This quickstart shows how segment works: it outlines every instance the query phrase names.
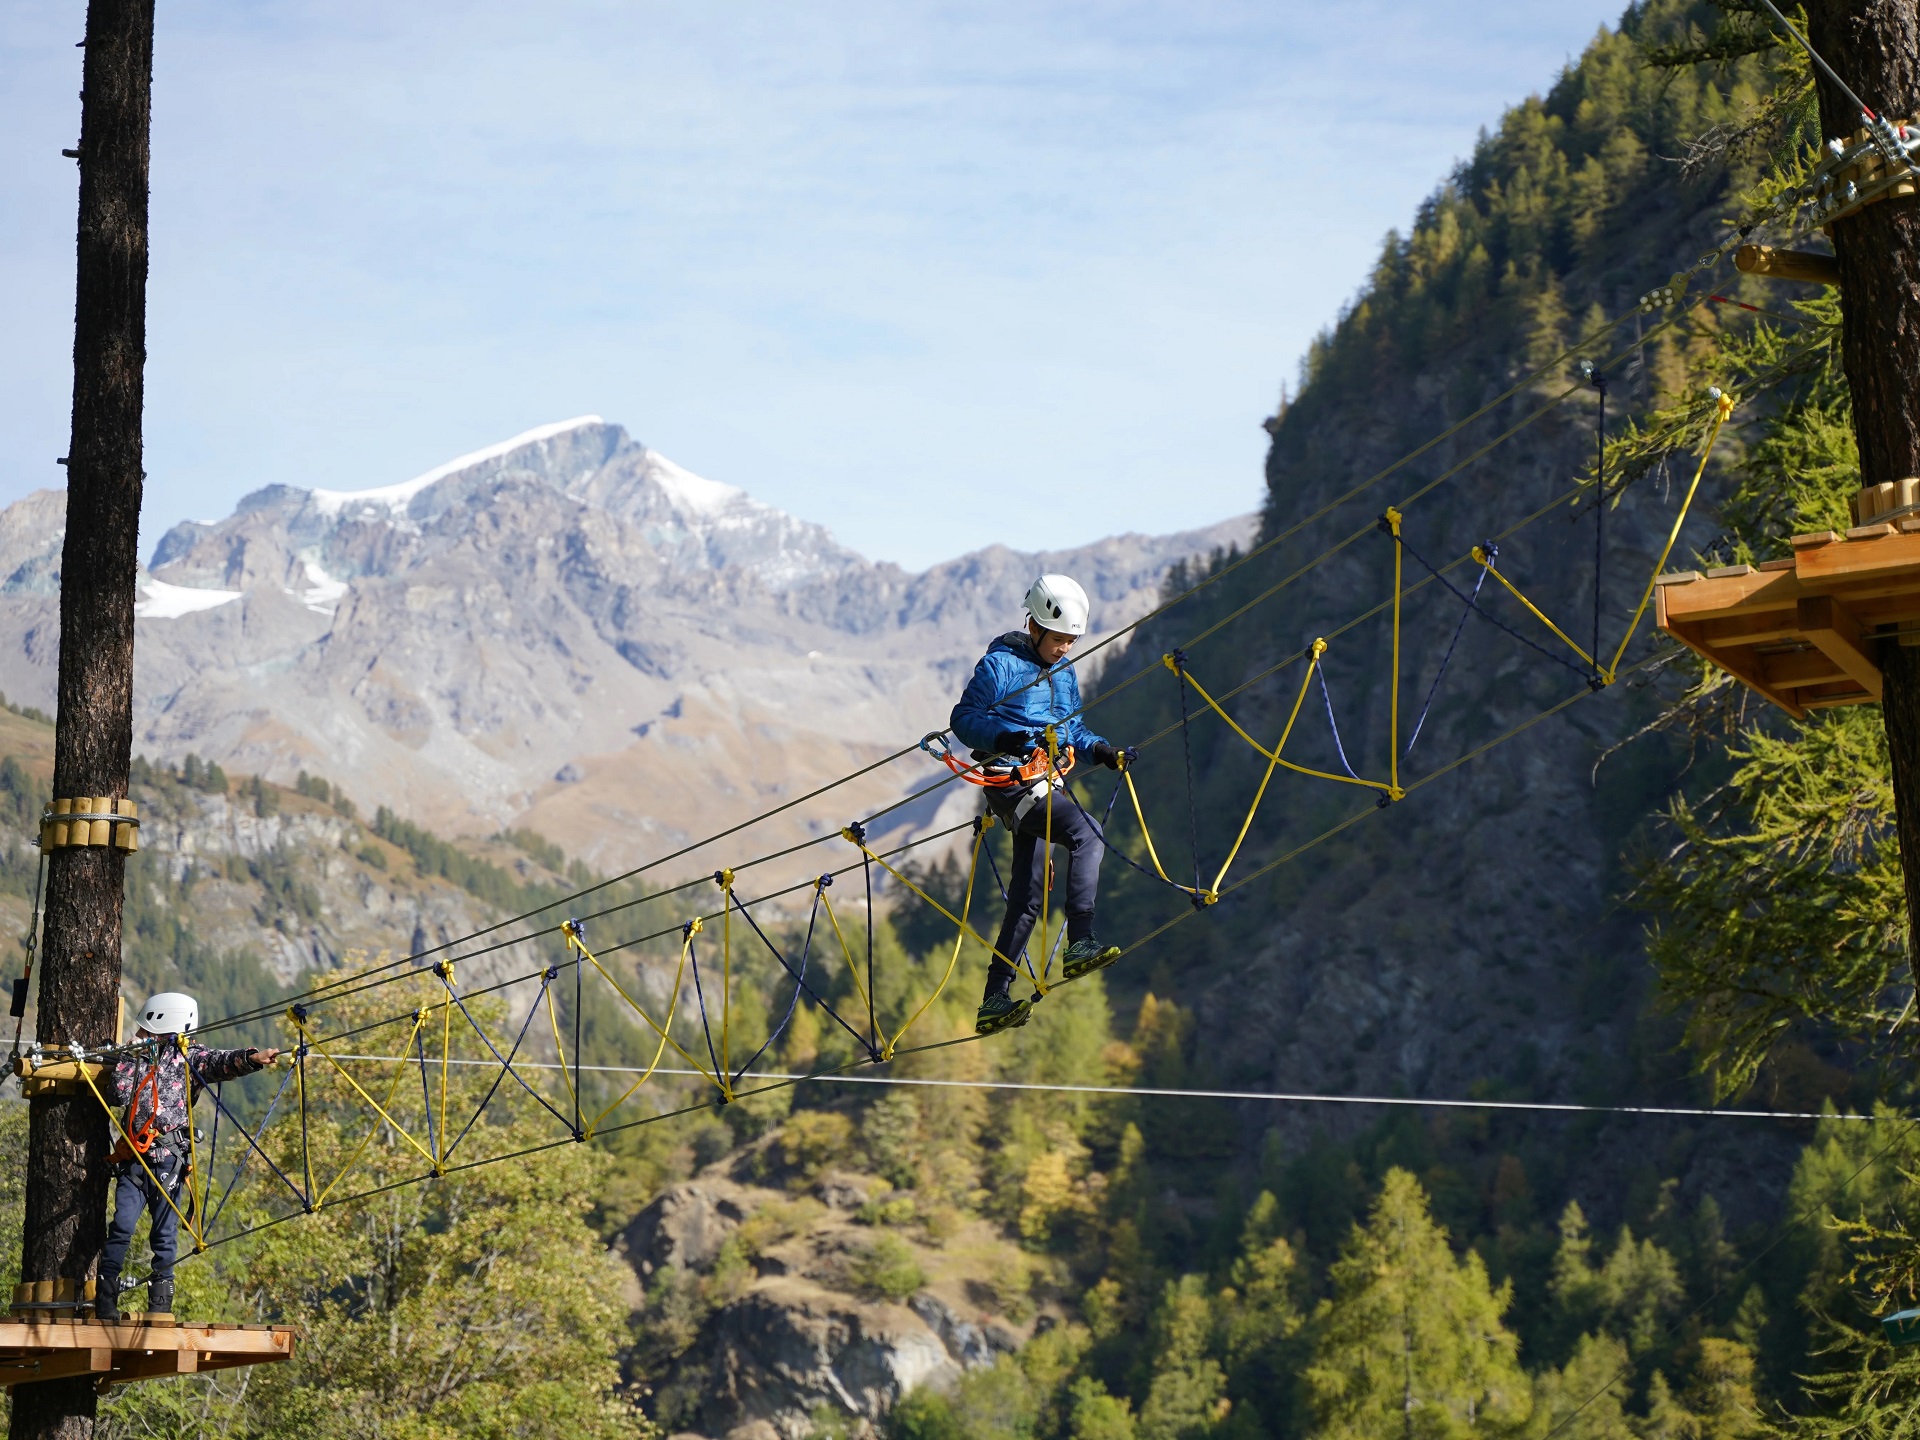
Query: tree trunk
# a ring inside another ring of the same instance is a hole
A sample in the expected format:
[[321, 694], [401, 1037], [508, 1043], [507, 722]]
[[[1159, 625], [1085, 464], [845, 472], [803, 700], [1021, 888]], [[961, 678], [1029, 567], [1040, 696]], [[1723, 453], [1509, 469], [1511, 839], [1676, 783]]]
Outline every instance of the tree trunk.
[[[63, 553], [54, 794], [60, 798], [126, 796], [131, 749], [134, 604], [142, 469], [142, 426], [153, 0], [89, 0], [83, 70], [72, 436], [68, 459], [68, 509]], [[49, 1049], [76, 1040], [93, 1047], [113, 1039], [120, 977], [123, 856], [111, 847], [58, 849], [49, 855], [36, 1035]], [[22, 1278], [86, 1280], [94, 1275], [105, 1235], [107, 1125], [95, 1100], [86, 1093], [32, 1100]], [[82, 1440], [93, 1433], [96, 1395], [90, 1378], [23, 1384], [13, 1392], [11, 1436]]]
[[[1850, 387], [1863, 486], [1920, 475], [1920, 196], [1876, 202], [1832, 227], [1843, 301], [1842, 359]], [[1894, 121], [1920, 113], [1920, 0], [1809, 0], [1807, 39], [1866, 104]], [[1911, 938], [1920, 935], [1920, 649], [1883, 641], [1884, 719], [1888, 735]], [[1863, 124], [1855, 108], [1829, 81], [1818, 79], [1821, 125], [1825, 137], [1849, 137]]]

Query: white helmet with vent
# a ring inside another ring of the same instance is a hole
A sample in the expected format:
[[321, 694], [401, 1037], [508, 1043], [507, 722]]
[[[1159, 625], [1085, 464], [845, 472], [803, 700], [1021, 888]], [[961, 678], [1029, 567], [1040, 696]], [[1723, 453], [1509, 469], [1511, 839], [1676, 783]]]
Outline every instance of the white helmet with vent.
[[197, 1002], [190, 996], [177, 992], [163, 992], [150, 997], [141, 1008], [138, 1022], [140, 1027], [155, 1036], [189, 1034], [198, 1029], [200, 1017]]
[[1041, 575], [1028, 590], [1025, 600], [1025, 610], [1044, 629], [1073, 636], [1081, 636], [1087, 632], [1090, 606], [1086, 591], [1075, 581], [1066, 575], [1049, 573]]

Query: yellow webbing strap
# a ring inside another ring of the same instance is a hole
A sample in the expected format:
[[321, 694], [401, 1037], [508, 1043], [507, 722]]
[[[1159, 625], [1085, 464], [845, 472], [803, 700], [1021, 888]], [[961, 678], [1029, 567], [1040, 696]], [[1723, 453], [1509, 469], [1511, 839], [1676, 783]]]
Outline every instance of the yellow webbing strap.
[[[1040, 854], [1042, 866], [1042, 906], [1039, 918], [1041, 977], [1034, 980], [1042, 995], [1047, 992], [1043, 980], [1050, 976], [1052, 957], [1049, 945], [1050, 893], [1053, 869], [1051, 836], [1054, 794], [1057, 782], [1058, 747], [1055, 727], [1050, 723], [1045, 729], [1048, 764], [1045, 780], [1047, 788], [1043, 829], [1043, 844]], [[1033, 966], [1029, 960], [1028, 970], [1031, 978]]]
[[1606, 682], [1612, 683], [1622, 658], [1650, 603], [1658, 580], [1678, 539], [1722, 426], [1730, 415], [1734, 405], [1733, 397], [1726, 392], [1716, 395], [1716, 413], [1697, 467], [1682, 505], [1629, 626], [1604, 675]]
[[1197, 894], [1193, 887], [1172, 881], [1165, 871], [1155, 849], [1149, 828], [1145, 820], [1142, 806], [1129, 767], [1122, 772], [1150, 859], [1159, 877], [1168, 884], [1191, 894]]
[[443, 960], [435, 967], [449, 991], [449, 1002], [443, 1006], [443, 1046], [440, 1070], [440, 1117], [437, 1147], [439, 1155], [435, 1170], [436, 1176], [444, 1173], [442, 1168], [450, 1143], [447, 1124], [448, 1112], [450, 1054], [453, 979], [453, 963], [449, 960]]
[[[182, 1225], [194, 1239], [197, 1250], [205, 1250], [204, 1238], [200, 1231], [175, 1202], [166, 1185], [162, 1183], [149, 1164], [145, 1153], [134, 1147], [132, 1139], [119, 1115], [105, 1099], [86, 1065], [80, 1063], [76, 1068], [107, 1115], [114, 1129], [133, 1151], [147, 1175]], [[192, 1115], [189, 1109], [187, 1123], [191, 1134]], [[191, 1077], [189, 1077], [188, 1093], [191, 1097]]]
[[986, 832], [993, 822], [991, 815], [982, 817], [982, 822], [978, 828], [971, 856], [961, 912], [949, 962], [938, 986], [900, 1027], [882, 1049], [881, 1060], [892, 1060], [899, 1041], [939, 998], [953, 974], [966, 937], [967, 923], [979, 861], [986, 838]]
[[[297, 1019], [295, 1023], [302, 1041], [307, 1041], [308, 1054], [319, 1054], [335, 1067], [355, 1090], [372, 1106], [379, 1115], [423, 1155], [428, 1154], [404, 1128], [392, 1121], [384, 1105], [374, 1100], [333, 1057], [314, 1047], [305, 1022]], [[369, 1128], [330, 1182], [313, 1198], [310, 1209], [318, 1212], [330, 1193], [358, 1162], [380, 1126], [377, 1122]], [[426, 1020], [426, 1010], [414, 1014], [413, 1025], [394, 1060], [393, 1075], [386, 1096], [386, 1103], [390, 1104], [400, 1082], [407, 1073], [406, 1055]]]
[[1260, 754], [1284, 768], [1309, 776], [1380, 791], [1393, 796], [1396, 788], [1390, 783], [1335, 774], [1308, 767], [1289, 760], [1259, 744], [1217, 703], [1195, 679], [1189, 667], [1185, 672], [1187, 680], [1206, 705], [1224, 720], [1235, 733]]
[[[843, 829], [842, 836], [861, 850], [871, 860], [878, 864], [893, 878], [959, 928], [960, 932], [980, 945], [992, 956], [999, 958], [1018, 971], [1019, 962], [1004, 955], [965, 921], [942, 904], [908, 876], [889, 864], [885, 858], [873, 851], [862, 841], [856, 838], [850, 829]], [[1029, 969], [1029, 974], [1042, 994], [1047, 993], [1047, 988]]]
[[438, 1164], [436, 1157], [415, 1138], [408, 1129], [393, 1118], [388, 1109], [399, 1080], [406, 1070], [407, 1050], [411, 1048], [417, 1035], [424, 1029], [431, 1007], [425, 1007], [414, 1014], [412, 1028], [397, 1057], [394, 1080], [390, 1085], [384, 1102], [375, 1100], [340, 1062], [324, 1050], [316, 1050], [346, 1081], [377, 1114], [433, 1166]]
[[577, 1110], [578, 1104], [557, 1019], [557, 1013], [552, 994], [552, 986], [548, 985], [543, 992], [544, 1006], [550, 1022], [550, 1028], [555, 1041], [558, 1066], [570, 1102]]
[[1236, 838], [1208, 891], [1209, 903], [1218, 897], [1221, 885], [1246, 837], [1276, 768], [1280, 765], [1282, 753], [1299, 714], [1320, 659], [1328, 647], [1325, 638], [1318, 638], [1314, 641], [1306, 672], [1285, 726], [1279, 739], [1268, 756], [1269, 763]]
[[845, 935], [829, 897], [825, 893], [824, 887], [817, 881], [815, 889], [819, 891], [821, 901], [827, 913], [838, 944], [847, 963], [856, 991], [863, 1005], [872, 1013], [877, 1013], [867, 993], [860, 966]]
[[[668, 1043], [668, 1034], [675, 1019], [692, 940], [691, 932], [684, 936], [667, 1012], [665, 1029], [661, 1031], [655, 1054], [647, 1067], [620, 1096], [594, 1117], [584, 1130], [585, 1138], [591, 1139], [599, 1125], [652, 1077], [661, 1061]], [[568, 939], [598, 970], [599, 962], [581, 941], [569, 931]]]
[[[710, 1068], [709, 1063], [700, 1061], [669, 1035], [673, 1016], [669, 1015], [667, 1029], [656, 1022], [644, 1007], [631, 996], [590, 950], [581, 944], [580, 951], [620, 997], [660, 1038], [663, 1043], [672, 1047], [695, 1071], [725, 1092], [726, 1088]], [[682, 964], [686, 963], [689, 955], [692, 936], [703, 931], [703, 922], [697, 917], [690, 922], [683, 941]]]
[[1384, 512], [1394, 543], [1394, 587], [1392, 621], [1390, 699], [1389, 785], [1386, 792], [1390, 799], [1398, 801], [1404, 794], [1398, 782], [1398, 728], [1401, 642], [1403, 546], [1400, 541], [1402, 512], [1389, 505]]
[[1591, 655], [1560, 628], [1492, 564], [1492, 560], [1482, 546], [1475, 545], [1471, 552], [1473, 559], [1505, 588], [1533, 615], [1588, 665], [1597, 669], [1597, 663]]

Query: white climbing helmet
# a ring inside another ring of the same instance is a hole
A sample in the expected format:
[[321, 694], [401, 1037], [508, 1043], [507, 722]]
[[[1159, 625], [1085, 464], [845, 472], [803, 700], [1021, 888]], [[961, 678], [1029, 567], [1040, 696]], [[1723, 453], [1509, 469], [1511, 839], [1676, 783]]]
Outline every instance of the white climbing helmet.
[[1073, 636], [1086, 634], [1090, 608], [1088, 597], [1083, 588], [1070, 577], [1060, 574], [1043, 574], [1032, 584], [1025, 598], [1025, 610], [1044, 629]]
[[196, 1001], [186, 994], [175, 992], [163, 992], [150, 997], [141, 1009], [138, 1025], [155, 1036], [193, 1033], [199, 1026], [199, 1009]]

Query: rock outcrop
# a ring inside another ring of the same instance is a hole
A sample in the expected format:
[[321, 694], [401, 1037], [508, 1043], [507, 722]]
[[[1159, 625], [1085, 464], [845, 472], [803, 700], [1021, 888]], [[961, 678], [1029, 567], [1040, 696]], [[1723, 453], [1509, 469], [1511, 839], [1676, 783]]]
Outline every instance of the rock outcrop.
[[621, 1244], [654, 1305], [697, 1291], [706, 1303], [696, 1336], [670, 1363], [655, 1400], [661, 1420], [685, 1433], [734, 1440], [805, 1440], [823, 1410], [869, 1423], [879, 1421], [902, 1395], [918, 1387], [948, 1387], [965, 1372], [1018, 1349], [1032, 1329], [983, 1307], [968, 1277], [984, 1253], [1013, 1249], [984, 1222], [974, 1222], [953, 1254], [925, 1238], [884, 1230], [912, 1253], [923, 1274], [920, 1288], [897, 1300], [860, 1292], [852, 1274], [881, 1230], [860, 1222], [864, 1201], [888, 1188], [870, 1177], [830, 1175], [812, 1185], [817, 1204], [727, 1178], [724, 1165], [664, 1190], [628, 1227]]

